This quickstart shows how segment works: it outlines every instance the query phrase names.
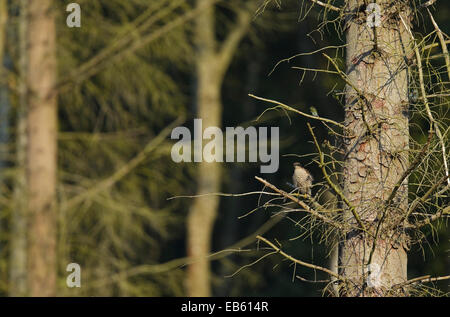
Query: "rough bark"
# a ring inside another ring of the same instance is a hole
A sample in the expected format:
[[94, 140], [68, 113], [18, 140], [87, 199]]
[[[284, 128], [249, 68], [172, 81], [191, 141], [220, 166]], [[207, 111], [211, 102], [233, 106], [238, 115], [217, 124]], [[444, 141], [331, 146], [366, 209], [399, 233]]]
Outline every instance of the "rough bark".
[[[407, 237], [404, 230], [392, 228], [407, 208], [408, 200], [408, 190], [407, 179], [402, 183], [393, 200], [387, 201], [397, 184], [408, 167], [409, 134], [408, 125], [408, 74], [405, 57], [410, 57], [410, 41], [406, 30], [399, 17], [399, 12], [409, 24], [411, 11], [403, 1], [382, 0], [376, 1], [381, 8], [381, 26], [374, 28], [367, 26], [367, 15], [363, 0], [350, 0], [347, 9], [346, 34], [347, 42], [346, 61], [348, 81], [346, 96], [345, 123], [351, 137], [346, 139], [343, 178], [344, 194], [360, 217], [367, 231], [353, 230], [345, 233], [345, 239], [342, 243], [340, 260], [341, 274], [355, 284], [343, 291], [344, 295], [357, 296], [387, 296], [391, 285], [403, 282], [407, 279]], [[358, 226], [356, 219], [347, 205], [346, 222]]]
[[53, 90], [56, 78], [55, 32], [53, 0], [41, 0], [39, 1], [30, 1], [28, 5], [28, 27], [27, 34], [28, 52], [27, 56], [28, 64], [26, 76], [26, 81], [28, 90], [27, 99], [28, 108], [27, 119], [27, 133], [28, 139], [26, 168], [28, 192], [28, 250], [27, 259], [28, 274], [27, 278], [30, 296], [54, 296], [56, 292], [56, 183], [57, 161], [57, 100]]

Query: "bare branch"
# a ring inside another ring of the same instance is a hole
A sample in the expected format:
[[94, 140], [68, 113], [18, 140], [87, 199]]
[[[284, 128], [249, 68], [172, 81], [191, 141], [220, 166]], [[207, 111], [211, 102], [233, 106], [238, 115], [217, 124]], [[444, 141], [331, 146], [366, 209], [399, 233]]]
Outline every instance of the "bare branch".
[[338, 279], [339, 280], [346, 281], [348, 280], [344, 277], [326, 268], [302, 261], [295, 258], [294, 258], [283, 251], [274, 244], [265, 238], [259, 235], [255, 238], [261, 241], [262, 241], [268, 245], [278, 253], [289, 260], [295, 263], [315, 270], [319, 270], [324, 272]]
[[405, 226], [407, 228], [411, 228], [418, 229], [424, 226], [429, 224], [434, 221], [440, 218], [444, 215], [449, 215], [450, 213], [450, 206], [447, 207], [443, 209], [439, 212], [432, 216], [426, 219], [421, 221], [414, 224], [410, 224]]
[[[167, 262], [163, 263], [147, 265], [140, 265], [118, 273], [103, 280], [92, 281], [91, 287], [100, 287], [126, 278], [143, 274], [159, 274], [168, 272], [185, 266], [198, 260], [192, 257], [184, 257], [171, 260]], [[251, 250], [245, 249], [241, 249], [244, 247], [255, 241], [257, 235], [264, 234], [284, 218], [279, 216], [272, 218], [266, 222], [254, 232], [225, 249], [211, 254], [207, 257], [212, 261], [221, 259], [232, 253], [248, 252]]]
[[312, 2], [315, 4], [316, 4], [325, 8], [333, 11], [340, 12], [342, 9], [327, 3], [325, 3], [319, 0], [309, 0]]
[[423, 147], [421, 151], [416, 157], [416, 158], [413, 163], [411, 163], [407, 170], [402, 175], [392, 191], [390, 195], [386, 201], [385, 206], [389, 206], [393, 199], [394, 199], [397, 192], [403, 182], [417, 167], [422, 161], [429, 147], [432, 138], [433, 132], [431, 129], [430, 131], [427, 142], [426, 143]]
[[220, 69], [222, 73], [227, 69], [230, 63], [235, 51], [239, 44], [242, 39], [248, 31], [252, 20], [251, 15], [250, 9], [244, 7], [239, 9], [237, 13], [237, 21], [233, 28], [230, 32], [220, 48], [217, 54], [218, 54]]
[[347, 129], [344, 125], [333, 120], [321, 117], [308, 114], [300, 111], [296, 109], [277, 101], [264, 98], [256, 96], [252, 94], [247, 95], [251, 97], [253, 97], [252, 98], [274, 104], [275, 104], [285, 109], [296, 113], [308, 118], [330, 123], [339, 127], [343, 129]]
[[70, 199], [61, 205], [61, 210], [65, 210], [73, 207], [82, 202], [87, 198], [92, 197], [109, 188], [112, 186], [129, 173], [136, 167], [145, 159], [146, 159], [148, 154], [159, 146], [171, 132], [174, 127], [177, 126], [184, 121], [184, 117], [179, 117], [178, 119], [168, 126], [149, 142], [140, 153], [139, 153], [132, 159], [115, 172], [110, 176], [94, 185], [82, 193]]
[[[80, 67], [74, 72], [67, 77], [62, 79], [56, 86], [54, 89], [54, 93], [66, 89], [74, 83], [79, 83], [93, 76], [105, 68], [113, 62], [121, 59], [125, 55], [130, 54], [156, 40], [183, 24], [197, 17], [199, 13], [207, 8], [209, 4], [198, 7], [187, 12], [168, 23], [162, 26], [158, 29], [144, 36], [138, 37], [133, 37], [135, 41], [129, 42], [125, 48], [113, 54], [103, 57], [97, 62], [94, 65], [90, 66], [92, 62], [88, 61], [82, 65], [88, 65], [91, 67]], [[212, 0], [213, 2], [217, 2], [219, 0]], [[93, 59], [97, 58], [95, 55]]]
[[[409, 34], [414, 45], [414, 50], [418, 68], [419, 76], [420, 87], [423, 100], [425, 108], [431, 124], [430, 129], [434, 128], [437, 136], [441, 144], [443, 157], [443, 162], [445, 170], [447, 176], [449, 176], [449, 170], [447, 162], [446, 153], [445, 143], [441, 132], [438, 125], [431, 112], [431, 111], [426, 93], [424, 79], [422, 63], [420, 53], [418, 48], [413, 34], [411, 30], [405, 22], [401, 14], [399, 14], [400, 18], [402, 22]], [[450, 178], [446, 178], [449, 185], [450, 185]]]
[[328, 174], [326, 170], [326, 165], [324, 161], [324, 156], [321, 150], [312, 128], [308, 122], [307, 124], [314, 141], [314, 143], [318, 152], [319, 156], [320, 163], [320, 167], [325, 178], [328, 183], [332, 189], [349, 208], [352, 214], [358, 223], [360, 227], [363, 231], [367, 231], [355, 208], [350, 202], [347, 198], [342, 192], [340, 188], [332, 181]]
[[450, 275], [446, 276], [432, 278], [430, 275], [426, 275], [426, 276], [417, 277], [407, 281], [393, 286], [394, 289], [401, 288], [405, 286], [410, 285], [416, 283], [434, 282], [443, 280], [447, 280], [450, 279]]
[[449, 79], [450, 79], [450, 58], [446, 43], [443, 34], [441, 30], [434, 19], [434, 18], [429, 9], [427, 8], [428, 13], [435, 29], [439, 39], [444, 57], [446, 64], [447, 71]]
[[433, 5], [437, 0], [430, 0], [422, 4], [421, 5], [420, 7], [423, 8], [428, 8], [428, 7]]
[[[269, 74], [269, 76], [274, 72], [279, 65], [285, 62], [291, 63], [290, 62], [291, 60], [301, 56], [304, 56], [313, 55], [322, 51], [329, 49], [338, 49], [347, 47], [347, 44], [343, 44], [345, 45], [333, 46], [327, 46], [316, 50], [311, 52], [301, 53], [294, 55], [288, 58], [283, 59], [276, 63], [275, 65]], [[294, 69], [297, 67], [293, 67]]]
[[259, 194], [257, 195], [263, 195], [261, 194], [272, 196], [278, 196], [277, 194], [265, 192], [263, 191], [255, 191], [253, 192], [247, 192], [238, 194], [224, 193], [209, 193], [197, 195], [185, 195], [175, 196], [167, 198], [167, 200], [170, 200], [184, 198], [194, 198], [210, 196], [231, 197], [240, 197]]
[[273, 190], [281, 195], [286, 198], [296, 203], [302, 207], [305, 211], [313, 215], [319, 219], [332, 226], [333, 226], [338, 229], [342, 230], [343, 226], [335, 221], [327, 217], [326, 217], [310, 207], [305, 203], [292, 195], [280, 189], [263, 179], [259, 177], [255, 176], [256, 181], [257, 180], [269, 188]]
[[[422, 51], [429, 50], [427, 49], [432, 49], [441, 45], [441, 43], [432, 43], [428, 45], [427, 45], [423, 47], [422, 46]], [[443, 43], [447, 44], [450, 44], [450, 40], [447, 40]]]

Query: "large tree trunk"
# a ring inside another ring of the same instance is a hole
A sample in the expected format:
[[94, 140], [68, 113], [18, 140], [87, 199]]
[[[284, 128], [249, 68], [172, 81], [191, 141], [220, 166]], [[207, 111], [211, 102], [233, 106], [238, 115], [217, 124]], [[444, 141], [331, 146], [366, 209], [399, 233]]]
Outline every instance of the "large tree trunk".
[[27, 203], [26, 180], [25, 163], [26, 165], [26, 139], [27, 141], [26, 128], [27, 90], [26, 80], [27, 60], [27, 45], [26, 41], [28, 0], [21, 0], [20, 7], [19, 36], [20, 48], [19, 47], [20, 61], [20, 94], [17, 114], [16, 133], [16, 163], [17, 175], [15, 179], [14, 194], [14, 209], [11, 220], [11, 241], [9, 265], [9, 273], [10, 277], [9, 286], [9, 296], [25, 296], [27, 293], [26, 255], [27, 251], [26, 234], [26, 213]]
[[41, 0], [39, 1], [30, 1], [28, 5], [29, 19], [27, 34], [28, 52], [28, 64], [26, 78], [28, 90], [27, 132], [28, 136], [26, 169], [27, 175], [28, 197], [28, 277], [29, 296], [54, 296], [56, 292], [56, 277], [57, 273], [56, 258], [56, 183], [57, 161], [57, 99], [54, 90], [56, 75], [56, 53], [54, 14], [53, 0]]
[[[399, 17], [400, 12], [404, 18], [406, 23], [410, 23], [410, 9], [400, 1], [384, 0], [376, 1], [382, 9], [381, 26], [374, 28], [368, 27], [364, 0], [349, 0], [348, 11], [353, 13], [347, 20], [347, 43], [346, 60], [348, 81], [346, 96], [345, 124], [353, 138], [349, 137], [345, 144], [346, 155], [343, 174], [344, 194], [359, 216], [367, 231], [351, 230], [345, 234], [345, 239], [342, 243], [340, 262], [342, 276], [355, 283], [343, 292], [346, 296], [386, 296], [390, 287], [407, 279], [407, 237], [403, 230], [394, 230], [392, 227], [405, 212], [408, 204], [408, 187], [407, 178], [401, 185], [394, 199], [389, 204], [385, 203], [408, 167], [409, 134], [408, 127], [408, 75], [405, 59], [410, 53], [410, 41], [406, 30]], [[347, 207], [346, 222], [358, 226], [355, 215]], [[375, 244], [373, 236], [378, 235]]]

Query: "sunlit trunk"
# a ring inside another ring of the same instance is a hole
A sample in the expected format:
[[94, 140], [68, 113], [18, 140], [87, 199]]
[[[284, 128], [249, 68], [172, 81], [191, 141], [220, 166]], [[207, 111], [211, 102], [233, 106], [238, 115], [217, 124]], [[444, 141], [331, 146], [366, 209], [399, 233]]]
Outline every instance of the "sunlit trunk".
[[[346, 232], [345, 239], [342, 243], [340, 262], [342, 275], [359, 286], [351, 286], [343, 291], [344, 295], [357, 296], [389, 296], [388, 290], [395, 284], [403, 282], [407, 279], [407, 236], [403, 230], [392, 228], [405, 212], [408, 204], [408, 186], [407, 179], [403, 182], [391, 203], [386, 205], [386, 201], [408, 167], [409, 132], [408, 127], [408, 74], [405, 58], [410, 53], [410, 41], [406, 30], [399, 17], [400, 12], [404, 18], [406, 23], [410, 23], [410, 11], [408, 7], [396, 1], [388, 0], [376, 1], [381, 8], [381, 25], [374, 28], [367, 24], [367, 14], [364, 0], [350, 0], [347, 10], [354, 14], [348, 16], [346, 37], [347, 41], [346, 59], [348, 82], [346, 96], [345, 123], [350, 137], [346, 139], [345, 150], [346, 154], [343, 173], [344, 193], [367, 229], [367, 233], [357, 229]], [[359, 226], [353, 214], [347, 209], [346, 222]], [[374, 235], [378, 238], [374, 244]], [[394, 295], [403, 295], [400, 291]], [[381, 221], [384, 225], [378, 226]]]
[[56, 295], [56, 276], [57, 272], [56, 259], [56, 183], [57, 161], [57, 99], [54, 90], [56, 75], [56, 53], [54, 14], [53, 0], [41, 0], [39, 1], [30, 1], [28, 5], [28, 21], [27, 40], [28, 48], [26, 81], [28, 90], [27, 132], [28, 140], [26, 156], [26, 166], [28, 193], [28, 252], [27, 256], [28, 268], [28, 280], [29, 296], [49, 296]]

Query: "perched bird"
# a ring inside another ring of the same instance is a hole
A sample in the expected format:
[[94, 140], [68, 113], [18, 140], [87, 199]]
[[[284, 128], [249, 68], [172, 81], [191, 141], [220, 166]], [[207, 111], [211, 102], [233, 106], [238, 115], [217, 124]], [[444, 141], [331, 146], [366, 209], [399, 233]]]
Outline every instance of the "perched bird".
[[434, 4], [437, 0], [430, 0], [420, 5], [420, 7], [424, 8], [427, 7], [428, 7]]
[[313, 178], [310, 173], [297, 162], [293, 164], [294, 169], [293, 178], [293, 184], [296, 189], [302, 194], [307, 194], [311, 196], [311, 190], [313, 179]]

